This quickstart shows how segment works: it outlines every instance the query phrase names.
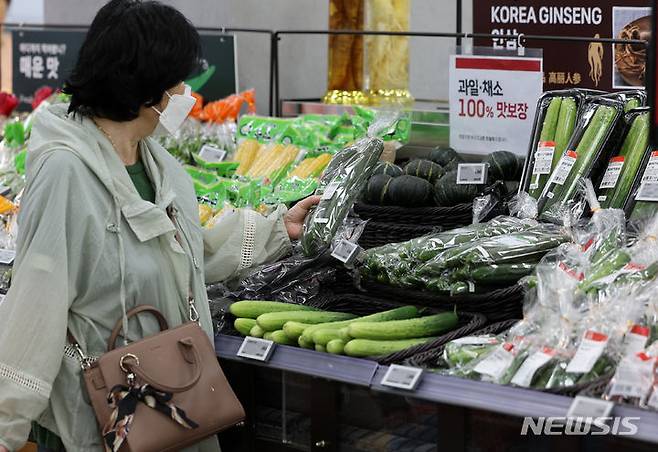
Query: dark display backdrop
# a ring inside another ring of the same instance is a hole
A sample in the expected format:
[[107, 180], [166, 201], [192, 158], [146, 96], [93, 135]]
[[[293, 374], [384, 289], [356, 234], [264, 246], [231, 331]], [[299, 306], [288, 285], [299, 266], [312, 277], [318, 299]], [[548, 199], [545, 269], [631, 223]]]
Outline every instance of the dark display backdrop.
[[[651, 0], [605, 0], [601, 1], [555, 0], [474, 0], [474, 32], [507, 35], [526, 34], [568, 36], [617, 37], [648, 39], [651, 33], [650, 20]], [[541, 47], [544, 51], [544, 86], [545, 90], [578, 87], [607, 90], [635, 88], [644, 86], [645, 57], [643, 49], [594, 43], [561, 42], [557, 41], [532, 41], [527, 43], [527, 47]], [[517, 44], [513, 41], [477, 39], [475, 45], [515, 49]]]
[[[74, 66], [80, 48], [86, 35], [86, 31], [78, 30], [12, 30], [12, 91], [19, 99], [19, 110], [29, 112], [35, 91], [45, 85], [56, 89], [60, 88]], [[237, 92], [237, 68], [235, 46], [235, 39], [233, 35], [201, 33], [202, 51], [202, 64], [198, 71], [192, 75], [189, 81], [193, 86], [193, 90], [198, 92], [207, 100], [215, 100]]]

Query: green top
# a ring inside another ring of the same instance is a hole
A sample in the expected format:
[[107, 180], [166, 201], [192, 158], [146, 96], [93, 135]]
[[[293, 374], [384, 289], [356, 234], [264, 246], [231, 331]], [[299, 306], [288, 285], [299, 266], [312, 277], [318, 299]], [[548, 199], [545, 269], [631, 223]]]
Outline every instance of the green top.
[[134, 185], [142, 199], [154, 203], [155, 201], [155, 192], [151, 181], [147, 173], [144, 164], [140, 158], [135, 164], [126, 166], [126, 169]]

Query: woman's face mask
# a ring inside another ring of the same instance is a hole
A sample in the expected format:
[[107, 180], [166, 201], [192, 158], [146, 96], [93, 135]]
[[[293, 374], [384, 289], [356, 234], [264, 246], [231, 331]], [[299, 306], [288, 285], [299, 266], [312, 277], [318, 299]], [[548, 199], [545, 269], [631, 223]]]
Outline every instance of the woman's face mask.
[[191, 87], [186, 84], [184, 94], [175, 94], [171, 95], [168, 91], [164, 91], [169, 98], [167, 106], [161, 112], [156, 108], [151, 106], [159, 115], [159, 122], [153, 134], [159, 136], [168, 134], [174, 134], [180, 127], [196, 103], [196, 99], [191, 94]]

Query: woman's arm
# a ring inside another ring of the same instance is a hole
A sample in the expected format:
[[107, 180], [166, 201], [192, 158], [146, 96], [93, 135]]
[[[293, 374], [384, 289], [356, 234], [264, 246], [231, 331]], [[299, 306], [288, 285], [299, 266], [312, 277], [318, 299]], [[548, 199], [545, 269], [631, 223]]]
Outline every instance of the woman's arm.
[[80, 269], [74, 264], [75, 256], [69, 256], [72, 223], [81, 221], [74, 209], [76, 193], [83, 189], [79, 184], [71, 159], [78, 159], [62, 152], [55, 152], [46, 158], [38, 176], [30, 184], [21, 203], [17, 252], [11, 287], [0, 307], [0, 444], [10, 450], [16, 450], [24, 444], [29, 434], [31, 421], [37, 418], [47, 406], [52, 384], [60, 368], [65, 340], [69, 306], [74, 296], [72, 278]]
[[210, 229], [204, 231], [205, 269], [207, 283], [229, 280], [239, 275], [243, 270], [280, 259], [291, 252], [291, 241], [300, 237], [306, 215], [311, 207], [319, 202], [319, 196], [312, 196], [301, 201], [288, 211], [282, 206], [267, 217], [250, 210], [235, 210], [226, 214]]

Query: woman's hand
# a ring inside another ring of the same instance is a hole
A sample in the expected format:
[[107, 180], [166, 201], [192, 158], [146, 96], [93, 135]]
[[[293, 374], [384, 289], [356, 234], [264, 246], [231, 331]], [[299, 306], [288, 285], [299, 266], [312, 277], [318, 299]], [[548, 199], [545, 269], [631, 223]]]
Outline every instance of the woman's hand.
[[291, 240], [297, 240], [301, 235], [303, 228], [304, 221], [311, 207], [318, 204], [321, 198], [320, 196], [310, 196], [300, 201], [288, 211], [284, 217], [284, 223]]
[[0, 452], [9, 452], [9, 450], [5, 447], [1, 445], [0, 446]]

